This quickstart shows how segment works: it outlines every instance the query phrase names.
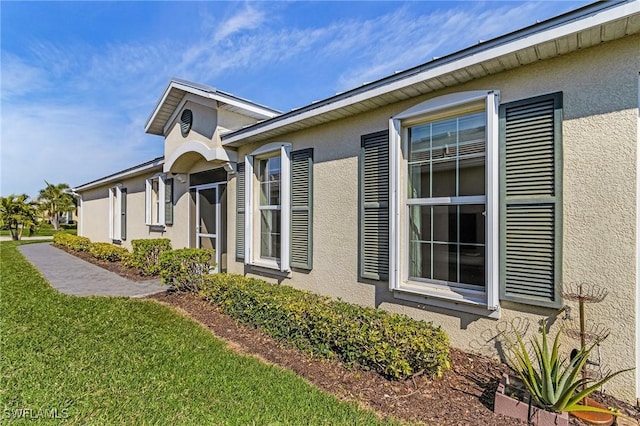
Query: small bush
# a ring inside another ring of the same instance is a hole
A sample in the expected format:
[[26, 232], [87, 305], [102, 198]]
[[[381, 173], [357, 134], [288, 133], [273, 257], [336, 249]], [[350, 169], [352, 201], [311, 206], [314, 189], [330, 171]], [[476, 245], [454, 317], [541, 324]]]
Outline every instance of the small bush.
[[170, 285], [173, 290], [182, 291], [191, 291], [195, 292], [199, 291], [205, 275], [209, 274], [210, 270], [215, 267], [214, 256], [214, 251], [209, 249], [186, 248], [174, 250], [164, 251], [159, 258], [160, 273], [163, 283]]
[[70, 234], [62, 233], [55, 233], [53, 240], [54, 245], [64, 247], [73, 251], [80, 252], [84, 252], [88, 251], [91, 242], [88, 238]]
[[430, 323], [415, 320], [405, 315], [395, 314], [372, 308], [361, 307], [285, 286], [272, 285], [261, 280], [230, 274], [205, 275], [200, 296], [220, 307], [225, 313], [246, 324], [259, 328], [278, 340], [285, 340], [302, 349], [327, 357], [335, 357], [346, 363], [356, 363], [365, 368], [373, 369], [390, 378], [402, 379], [421, 372], [438, 377], [443, 370], [449, 368], [448, 347], [448, 338], [444, 332]]
[[90, 243], [88, 250], [91, 255], [97, 259], [112, 262], [116, 262], [126, 260], [130, 254], [126, 248], [108, 243], [96, 242], [94, 243]]
[[127, 266], [138, 268], [145, 275], [158, 275], [160, 271], [159, 262], [159, 255], [163, 252], [171, 249], [170, 239], [162, 238], [160, 239], [144, 239], [132, 240], [132, 252], [127, 262]]

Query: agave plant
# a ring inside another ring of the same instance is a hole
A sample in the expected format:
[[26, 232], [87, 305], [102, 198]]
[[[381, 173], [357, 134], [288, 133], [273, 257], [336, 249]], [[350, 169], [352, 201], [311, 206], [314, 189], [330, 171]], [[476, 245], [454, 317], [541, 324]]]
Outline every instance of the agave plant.
[[590, 346], [582, 348], [570, 359], [560, 357], [560, 332], [558, 332], [550, 349], [546, 329], [546, 321], [543, 320], [541, 341], [537, 338], [532, 338], [533, 356], [531, 356], [520, 333], [512, 326], [515, 342], [504, 333], [503, 336], [509, 345], [505, 354], [508, 364], [514, 369], [521, 379], [537, 405], [541, 408], [556, 412], [581, 411], [616, 413], [600, 408], [580, 404], [581, 401], [614, 377], [631, 369], [622, 370], [608, 375], [600, 380], [582, 377], [581, 373], [583, 366], [587, 363], [590, 353], [599, 342], [595, 342]]

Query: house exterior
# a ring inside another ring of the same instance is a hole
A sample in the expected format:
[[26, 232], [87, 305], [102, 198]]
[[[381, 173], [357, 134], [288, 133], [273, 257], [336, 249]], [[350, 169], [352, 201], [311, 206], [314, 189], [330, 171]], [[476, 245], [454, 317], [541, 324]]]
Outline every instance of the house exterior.
[[[609, 291], [603, 302], [587, 306], [588, 318], [611, 331], [600, 349], [601, 361], [613, 370], [640, 366], [639, 207], [640, 1], [599, 2], [286, 113], [282, 113], [206, 86], [172, 79], [148, 120], [145, 131], [164, 138], [164, 156], [75, 188], [80, 197], [79, 235], [129, 246], [132, 239], [168, 237], [175, 247], [214, 247], [219, 271], [239, 273], [434, 322], [447, 332], [454, 347], [498, 353], [493, 341], [499, 321], [550, 319], [555, 329], [566, 323], [566, 308], [576, 306], [563, 297], [563, 288], [582, 283], [599, 286]], [[606, 387], [609, 393], [632, 402], [640, 396], [640, 376], [637, 371], [618, 376]], [[578, 345], [567, 337], [566, 348]]]

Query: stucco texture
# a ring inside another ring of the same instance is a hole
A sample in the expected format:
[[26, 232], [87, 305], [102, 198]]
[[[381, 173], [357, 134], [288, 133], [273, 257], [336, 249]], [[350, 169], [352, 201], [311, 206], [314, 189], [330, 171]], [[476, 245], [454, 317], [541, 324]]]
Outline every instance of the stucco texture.
[[[449, 335], [453, 346], [468, 350], [497, 354], [498, 349], [493, 338], [507, 322], [525, 320], [531, 323], [530, 331], [537, 331], [540, 319], [549, 318], [553, 331], [572, 324], [555, 310], [503, 302], [500, 321], [477, 316], [394, 299], [386, 283], [360, 282], [358, 276], [358, 161], [361, 135], [387, 129], [389, 117], [427, 99], [454, 92], [487, 89], [499, 90], [503, 103], [559, 91], [563, 92], [563, 221], [562, 225], [563, 283], [587, 283], [604, 287], [610, 292], [602, 303], [587, 306], [587, 319], [611, 329], [611, 336], [601, 345], [600, 352], [604, 367], [615, 370], [634, 366], [636, 354], [636, 182], [638, 111], [639, 35], [621, 40], [509, 71], [361, 115], [290, 134], [266, 142], [289, 142], [294, 150], [314, 147], [313, 271], [306, 273], [293, 271], [288, 277], [256, 270], [231, 260], [229, 271], [250, 274], [360, 304], [402, 313], [440, 325]], [[635, 401], [635, 373], [631, 372], [618, 377], [606, 387], [611, 393], [628, 401]], [[231, 248], [235, 246], [235, 182], [231, 182], [228, 239]], [[564, 337], [563, 342], [566, 352], [579, 345], [576, 340]], [[260, 145], [253, 144], [239, 149], [239, 160]], [[577, 306], [573, 306], [572, 317], [577, 320]]]

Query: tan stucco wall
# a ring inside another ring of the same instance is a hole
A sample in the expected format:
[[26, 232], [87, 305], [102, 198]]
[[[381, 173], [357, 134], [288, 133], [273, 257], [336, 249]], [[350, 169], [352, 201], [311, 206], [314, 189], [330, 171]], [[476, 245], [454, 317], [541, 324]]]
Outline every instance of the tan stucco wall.
[[[394, 300], [385, 283], [358, 283], [358, 197], [358, 159], [361, 135], [387, 129], [389, 117], [427, 99], [453, 92], [486, 89], [500, 90], [502, 103], [559, 91], [563, 92], [564, 111], [563, 132], [563, 282], [568, 283], [584, 282], [603, 286], [609, 290], [609, 295], [602, 304], [587, 306], [587, 316], [590, 321], [606, 323], [612, 334], [601, 346], [601, 355], [606, 366], [615, 370], [634, 366], [636, 345], [636, 177], [638, 117], [638, 80], [640, 35], [513, 70], [377, 110], [365, 115], [348, 118], [265, 142], [290, 142], [293, 150], [314, 147], [314, 267], [310, 273], [293, 272], [289, 278], [275, 275], [265, 278], [357, 303], [400, 312], [441, 325], [451, 338], [452, 345], [463, 349], [495, 352], [494, 341], [484, 342], [496, 333], [497, 321], [486, 318]], [[541, 317], [555, 319], [554, 330], [565, 322], [555, 311], [502, 302], [502, 322], [521, 318], [530, 319], [535, 330]], [[610, 392], [629, 401], [635, 401], [635, 373], [625, 373], [606, 386]], [[230, 201], [228, 237], [229, 247], [235, 247], [235, 178], [229, 184]], [[245, 266], [230, 257], [229, 271], [241, 273], [245, 271]], [[253, 144], [239, 149], [239, 160], [260, 145]], [[565, 350], [578, 345], [576, 341], [565, 338]], [[577, 319], [577, 306], [572, 315]]]
[[146, 238], [170, 238], [175, 249], [189, 246], [189, 208], [188, 179], [183, 183], [178, 178], [174, 178], [174, 225], [163, 227], [150, 227], [145, 224], [145, 180], [161, 172], [158, 170], [95, 188], [82, 193], [81, 222], [81, 234], [96, 242], [111, 242], [109, 235], [109, 188], [118, 184], [127, 189], [127, 235], [122, 245], [130, 249], [132, 240]]

